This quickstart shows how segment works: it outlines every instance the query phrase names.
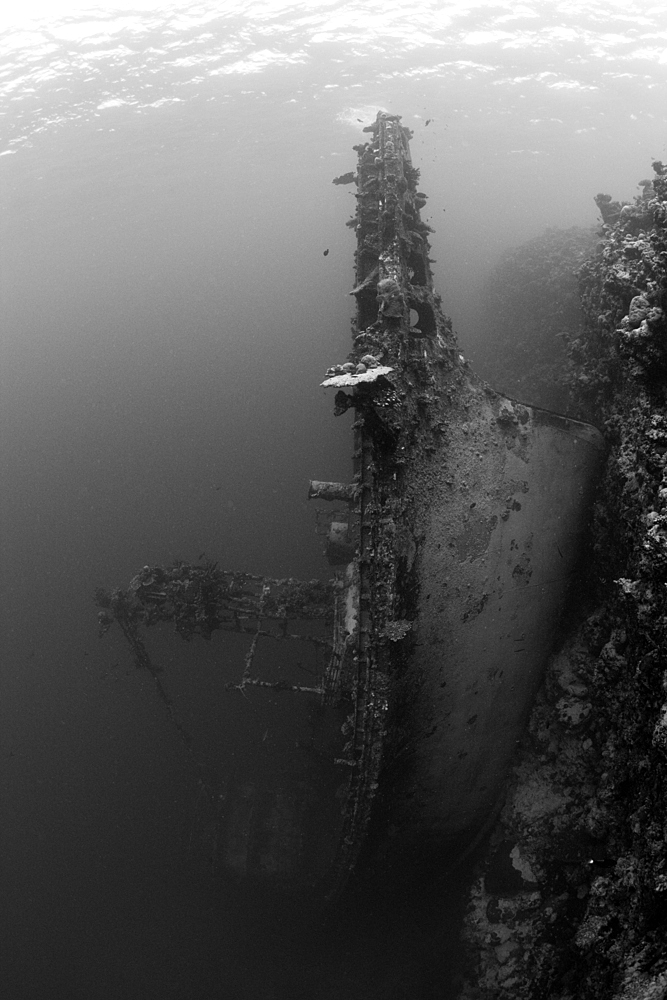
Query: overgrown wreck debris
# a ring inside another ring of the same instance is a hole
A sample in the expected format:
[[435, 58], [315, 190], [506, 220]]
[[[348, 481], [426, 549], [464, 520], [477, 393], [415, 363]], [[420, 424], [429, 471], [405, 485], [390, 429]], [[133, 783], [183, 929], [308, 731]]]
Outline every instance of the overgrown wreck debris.
[[316, 580], [306, 583], [292, 579], [271, 579], [248, 573], [225, 571], [209, 560], [199, 565], [179, 561], [168, 567], [146, 566], [131, 580], [127, 590], [96, 590], [96, 603], [101, 609], [98, 615], [101, 636], [105, 635], [114, 623], [118, 625], [133, 651], [136, 665], [149, 670], [159, 686], [158, 669], [152, 663], [140, 630], [163, 623], [173, 624], [176, 632], [185, 641], [197, 635], [208, 641], [216, 631], [246, 633], [252, 637], [239, 682], [228, 684], [228, 688], [243, 692], [247, 686], [256, 686], [328, 695], [327, 672], [319, 686], [292, 685], [282, 681], [270, 682], [252, 674], [252, 668], [259, 638], [303, 641], [330, 649], [331, 643], [315, 635], [289, 632], [289, 623], [295, 619], [310, 621], [323, 620], [332, 626], [336, 599], [334, 582], [326, 584]]
[[473, 889], [466, 928], [472, 962], [465, 1000], [663, 1000], [667, 995], [667, 737], [667, 317], [667, 168], [657, 161], [653, 181], [640, 181], [641, 194], [624, 206], [605, 195], [595, 198], [603, 218], [599, 244], [579, 272], [585, 326], [570, 346], [572, 365], [569, 377], [579, 408], [605, 427], [609, 453], [596, 504], [581, 612], [561, 650], [554, 656], [514, 768], [510, 790], [488, 855]]

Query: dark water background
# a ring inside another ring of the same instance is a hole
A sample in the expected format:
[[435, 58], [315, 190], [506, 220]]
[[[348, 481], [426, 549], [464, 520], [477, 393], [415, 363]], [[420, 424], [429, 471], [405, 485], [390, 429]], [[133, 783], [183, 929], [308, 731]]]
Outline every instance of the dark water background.
[[[577, 20], [557, 3], [522, 6], [331, 4], [184, 4], [91, 12], [53, 8], [47, 20], [4, 15], [0, 171], [2, 332], [0, 336], [1, 579], [0, 738], [0, 994], [10, 999], [208, 997], [439, 997], [440, 955], [453, 946], [425, 919], [397, 927], [368, 900], [365, 946], [342, 940], [316, 954], [308, 937], [289, 938], [287, 915], [268, 907], [260, 916], [210, 872], [201, 835], [196, 774], [147, 676], [135, 670], [117, 635], [98, 641], [92, 593], [97, 586], [125, 585], [141, 565], [207, 554], [230, 569], [307, 578], [329, 576], [306, 497], [308, 478], [345, 479], [350, 475], [350, 425], [331, 416], [332, 401], [318, 385], [326, 367], [348, 352], [354, 236], [343, 224], [353, 211], [352, 189], [331, 186], [331, 177], [355, 168], [354, 145], [379, 108], [403, 114], [429, 203], [424, 216], [432, 223], [436, 281], [467, 353], [492, 332], [476, 328], [477, 284], [504, 249], [555, 225], [591, 225], [598, 190], [631, 199], [654, 158], [665, 157], [665, 39], [652, 6], [591, 4]], [[186, 647], [175, 641], [161, 648], [162, 664], [200, 755], [212, 768], [229, 750], [231, 728], [239, 758], [254, 753], [261, 731], [249, 715], [231, 721], [219, 670], [219, 647]]]

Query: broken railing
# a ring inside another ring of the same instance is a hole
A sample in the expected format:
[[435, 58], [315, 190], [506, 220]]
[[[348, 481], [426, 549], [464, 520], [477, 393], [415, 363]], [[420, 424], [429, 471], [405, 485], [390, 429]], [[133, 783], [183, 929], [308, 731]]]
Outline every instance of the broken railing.
[[[228, 684], [227, 688], [242, 691], [251, 686], [317, 694], [325, 698], [333, 696], [332, 681], [341, 686], [339, 642], [306, 632], [294, 632], [290, 627], [293, 622], [324, 622], [336, 636], [334, 625], [340, 589], [338, 581], [275, 579], [247, 573], [222, 570], [212, 561], [197, 564], [178, 561], [170, 566], [145, 566], [131, 581], [126, 590], [96, 590], [96, 602], [101, 636], [117, 623], [132, 651], [137, 665], [157, 675], [158, 669], [152, 663], [145, 644], [142, 629], [169, 622], [182, 639], [189, 640], [197, 636], [209, 641], [215, 631], [249, 634], [252, 638], [238, 682]], [[290, 684], [284, 681], [269, 682], [253, 673], [253, 664], [260, 640], [298, 640], [319, 646], [329, 652], [327, 667], [316, 686]]]
[[[213, 796], [203, 763], [195, 753], [193, 739], [181, 721], [175, 704], [161, 678], [162, 670], [151, 658], [145, 640], [146, 630], [161, 624], [170, 624], [181, 639], [188, 641], [198, 636], [208, 642], [216, 631], [250, 636], [250, 645], [238, 667], [238, 679], [227, 683], [226, 689], [240, 692], [245, 698], [248, 688], [254, 687], [316, 696], [328, 704], [349, 698], [351, 681], [345, 668], [346, 634], [339, 623], [344, 603], [339, 579], [323, 582], [316, 580], [274, 579], [249, 573], [225, 571], [209, 559], [197, 564], [178, 561], [169, 566], [144, 566], [125, 589], [97, 589], [95, 596], [101, 637], [116, 624], [129, 645], [136, 667], [147, 670], [198, 775], [201, 786]], [[313, 684], [291, 683], [283, 679], [269, 680], [259, 675], [254, 666], [260, 643], [280, 643], [287, 640], [314, 645], [323, 666]]]

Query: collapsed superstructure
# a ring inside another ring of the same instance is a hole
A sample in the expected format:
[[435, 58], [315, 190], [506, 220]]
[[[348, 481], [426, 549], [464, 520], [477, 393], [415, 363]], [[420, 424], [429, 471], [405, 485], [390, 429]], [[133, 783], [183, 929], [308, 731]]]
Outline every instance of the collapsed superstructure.
[[[503, 398], [475, 377], [461, 354], [432, 282], [428, 226], [420, 215], [426, 201], [408, 151], [411, 134], [395, 115], [380, 113], [358, 151], [358, 171], [335, 180], [357, 184], [355, 283], [356, 317], [352, 352], [344, 362], [329, 369], [322, 384], [335, 390], [335, 414], [354, 409], [354, 465], [350, 484], [311, 482], [311, 497], [332, 502], [327, 551], [338, 576], [330, 588], [226, 574], [209, 564], [207, 588], [194, 567], [145, 567], [128, 590], [99, 595], [103, 629], [118, 621], [141, 667], [151, 664], [138, 627], [180, 619], [188, 635], [235, 634], [243, 666], [239, 679], [227, 685], [231, 695], [283, 691], [297, 696], [280, 707], [281, 719], [299, 716], [299, 691], [321, 706], [313, 742], [319, 763], [304, 766], [286, 751], [279, 778], [260, 755], [251, 762], [258, 770], [226, 782], [215, 847], [221, 864], [243, 875], [331, 897], [346, 883], [367, 834], [375, 795], [382, 781], [393, 799], [395, 842], [403, 847], [467, 840], [482, 827], [497, 800], [517, 736], [541, 679], [585, 523], [589, 489], [597, 469], [602, 439], [592, 427]], [[318, 680], [306, 686], [293, 677], [287, 663], [279, 674], [261, 650], [306, 638], [318, 649]], [[410, 768], [392, 785], [382, 767], [387, 759], [409, 749]], [[321, 624], [304, 635], [306, 618]], [[328, 612], [312, 612], [324, 596]], [[300, 622], [300, 635], [290, 632], [290, 620]]]

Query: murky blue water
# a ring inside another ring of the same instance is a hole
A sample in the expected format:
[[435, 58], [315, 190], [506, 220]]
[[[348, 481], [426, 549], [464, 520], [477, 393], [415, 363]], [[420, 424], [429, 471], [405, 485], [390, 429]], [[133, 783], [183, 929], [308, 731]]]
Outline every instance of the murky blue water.
[[[403, 114], [429, 203], [437, 285], [474, 362], [472, 331], [477, 283], [502, 250], [551, 226], [594, 223], [597, 191], [631, 199], [654, 158], [666, 157], [664, 90], [667, 50], [658, 10], [649, 4], [588, 4], [585, 14], [565, 4], [316, 3], [146, 4], [134, 10], [27, 6], [4, 23], [0, 168], [2, 334], [0, 338], [2, 633], [0, 720], [0, 875], [3, 899], [0, 986], [11, 998], [369, 997], [375, 981], [380, 996], [439, 997], [438, 940], [425, 957], [415, 945], [425, 928], [396, 933], [371, 916], [387, 946], [343, 947], [319, 958], [276, 932], [280, 917], [247, 915], [242, 901], [224, 897], [196, 837], [198, 789], [189, 761], [150, 684], [114, 638], [98, 643], [93, 588], [125, 584], [141, 565], [207, 553], [226, 567], [273, 575], [329, 576], [306, 497], [308, 478], [345, 479], [350, 474], [348, 425], [331, 417], [332, 400], [318, 387], [325, 369], [349, 350], [354, 236], [343, 224], [355, 210], [352, 189], [332, 186], [331, 178], [355, 167], [354, 145], [379, 108]], [[202, 652], [201, 675], [180, 704], [203, 757], [214, 763], [225, 750], [215, 713], [215, 672]]]

